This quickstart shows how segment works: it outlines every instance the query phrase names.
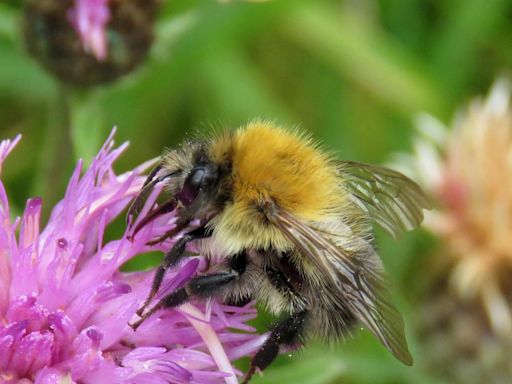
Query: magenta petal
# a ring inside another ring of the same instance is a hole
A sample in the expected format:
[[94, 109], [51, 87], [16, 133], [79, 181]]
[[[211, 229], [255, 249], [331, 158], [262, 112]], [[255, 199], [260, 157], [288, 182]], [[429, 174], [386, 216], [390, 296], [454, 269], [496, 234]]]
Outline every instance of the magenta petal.
[[45, 367], [38, 372], [35, 377], [34, 384], [61, 384], [66, 382], [66, 378], [67, 374], [57, 369]]
[[26, 208], [23, 217], [22, 224], [20, 232], [19, 241], [19, 246], [23, 248], [27, 247], [36, 242], [39, 235], [39, 224], [41, 212], [42, 202], [42, 198], [32, 198], [27, 201]]
[[176, 380], [180, 380], [184, 382], [188, 382], [192, 378], [192, 374], [187, 370], [183, 368], [175, 362], [162, 360], [155, 362], [152, 367], [153, 372], [158, 372], [161, 377], [168, 378], [169, 381]]
[[0, 331], [0, 367], [3, 367], [3, 370], [8, 370], [11, 357], [15, 350], [14, 346], [25, 334], [29, 323], [28, 320], [22, 320], [24, 321], [17, 322], [7, 327]]
[[7, 319], [12, 322], [27, 322], [28, 326], [33, 329], [35, 328], [39, 328], [45, 320], [46, 316], [46, 311], [44, 307], [40, 306], [37, 302], [37, 298], [35, 294], [28, 295], [30, 296], [23, 295], [12, 301], [7, 313]]
[[96, 301], [99, 303], [103, 303], [110, 300], [114, 299], [124, 294], [131, 292], [131, 288], [130, 285], [122, 282], [115, 282], [109, 281], [99, 288], [96, 294]]
[[15, 323], [7, 327], [0, 330], [0, 338], [7, 336], [18, 337], [19, 335], [23, 335], [29, 324], [29, 321], [26, 319], [23, 320]]
[[11, 281], [11, 259], [16, 253], [16, 245], [14, 233], [10, 222], [9, 211], [9, 206], [5, 190], [3, 185], [0, 180], [0, 313], [6, 309], [8, 305], [9, 295], [9, 289]]
[[73, 351], [74, 357], [64, 362], [63, 365], [65, 367], [71, 372], [73, 380], [79, 380], [90, 371], [93, 371], [99, 368], [102, 360], [102, 354], [98, 347], [103, 335], [92, 326], [90, 328], [83, 330], [74, 340], [71, 347]]
[[14, 139], [15, 140], [4, 140], [0, 142], [0, 174], [1, 172], [3, 163], [8, 156], [10, 152], [11, 152], [21, 139], [21, 135], [17, 135]]
[[73, 339], [77, 336], [78, 332], [75, 326], [69, 317], [61, 311], [56, 313], [50, 314], [48, 317], [48, 328], [53, 332], [55, 340], [55, 344], [53, 348], [53, 361], [63, 361], [67, 356], [68, 351], [66, 347], [71, 343]]
[[[155, 348], [149, 347], [147, 348], [138, 348], [126, 355], [126, 356], [123, 360], [123, 365], [133, 369], [132, 380], [144, 382], [152, 377], [158, 377], [159, 380], [163, 379], [169, 382], [189, 382], [193, 375], [186, 369], [182, 367], [177, 363], [166, 359], [165, 350], [164, 348]], [[147, 375], [153, 373], [154, 375], [149, 376]]]
[[144, 373], [138, 375], [133, 379], [128, 382], [135, 384], [167, 384], [170, 382], [164, 378], [159, 376], [152, 373]]
[[53, 343], [53, 335], [50, 333], [46, 333], [32, 332], [20, 339], [16, 344], [16, 348], [11, 355], [10, 364], [11, 369], [14, 370], [22, 377], [29, 373], [29, 369], [33, 369], [37, 370], [49, 364], [51, 360], [51, 347]]
[[199, 265], [199, 259], [194, 259], [189, 261], [181, 267], [178, 274], [171, 279], [167, 280], [162, 286], [155, 298], [157, 300], [161, 299], [164, 295], [175, 290], [176, 288], [180, 287], [187, 281], [191, 278], [196, 271]]
[[90, 329], [87, 329], [85, 334], [88, 336], [91, 341], [91, 346], [95, 348], [98, 348], [100, 344], [103, 337], [102, 333], [97, 330], [98, 329], [92, 328], [88, 328]]
[[14, 337], [9, 335], [4, 337], [0, 338], [0, 368], [5, 371], [7, 370], [11, 357], [11, 355], [14, 349], [13, 347], [14, 343]]
[[167, 351], [162, 347], [140, 347], [142, 348], [137, 348], [125, 355], [123, 359], [123, 364], [129, 365], [133, 362], [146, 360], [156, 358], [160, 356]]
[[106, 59], [107, 53], [106, 26], [110, 18], [110, 11], [108, 5], [108, 0], [75, 0], [75, 6], [70, 10], [69, 17], [71, 22], [78, 34], [82, 42], [85, 51], [90, 52], [95, 56], [97, 60], [102, 61]]

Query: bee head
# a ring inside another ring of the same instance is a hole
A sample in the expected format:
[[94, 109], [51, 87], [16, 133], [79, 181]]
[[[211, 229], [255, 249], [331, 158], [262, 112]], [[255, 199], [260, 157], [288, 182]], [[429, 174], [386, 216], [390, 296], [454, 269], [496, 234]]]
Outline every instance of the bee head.
[[166, 152], [162, 157], [160, 162], [150, 174], [146, 180], [141, 190], [129, 210], [128, 215], [134, 219], [140, 212], [150, 194], [158, 184], [163, 183], [167, 192], [165, 201], [154, 208], [142, 219], [138, 222], [133, 232], [132, 236], [151, 221], [162, 215], [175, 210], [180, 223], [187, 223], [197, 219], [203, 223], [207, 222], [220, 211], [222, 198], [220, 193], [224, 184], [223, 180], [226, 180], [224, 166], [212, 160], [208, 154], [207, 146], [204, 142], [196, 141], [186, 142], [176, 149]]

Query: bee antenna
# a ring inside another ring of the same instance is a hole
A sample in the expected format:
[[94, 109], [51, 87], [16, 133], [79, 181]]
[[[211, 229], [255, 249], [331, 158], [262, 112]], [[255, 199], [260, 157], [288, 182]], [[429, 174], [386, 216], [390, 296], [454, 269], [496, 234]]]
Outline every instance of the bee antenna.
[[130, 224], [129, 219], [133, 214], [137, 215], [140, 211], [147, 197], [149, 190], [146, 191], [149, 185], [154, 186], [153, 180], [158, 172], [162, 169], [163, 165], [160, 161], [154, 168], [153, 168], [149, 174], [144, 182], [140, 192], [138, 194], [135, 199], [130, 206], [127, 213], [127, 224]]
[[137, 217], [142, 209], [148, 198], [151, 192], [154, 188], [156, 184], [179, 173], [180, 172], [174, 172], [166, 174], [156, 178], [155, 177], [162, 167], [162, 165], [157, 165], [151, 172], [148, 176], [143, 185], [141, 190], [129, 208], [126, 217], [127, 225], [132, 226], [135, 222]]
[[132, 238], [145, 226], [152, 221], [161, 216], [172, 211], [176, 206], [176, 200], [170, 199], [164, 203], [148, 213], [137, 225], [130, 236]]

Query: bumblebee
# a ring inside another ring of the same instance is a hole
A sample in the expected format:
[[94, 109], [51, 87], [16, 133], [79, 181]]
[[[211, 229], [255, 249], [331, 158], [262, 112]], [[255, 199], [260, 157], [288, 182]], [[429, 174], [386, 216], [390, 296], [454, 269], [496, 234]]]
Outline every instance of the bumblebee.
[[[375, 248], [371, 222], [376, 222], [394, 237], [419, 225], [428, 202], [417, 184], [398, 172], [382, 167], [335, 159], [308, 136], [296, 130], [287, 130], [267, 122], [255, 121], [239, 129], [189, 141], [163, 155], [159, 164], [150, 174], [127, 214], [134, 220], [157, 184], [165, 183], [170, 197], [151, 211], [134, 226], [133, 234], [157, 217], [174, 210], [177, 218], [176, 226], [153, 243], [182, 234], [157, 268], [149, 296], [137, 313], [141, 318], [131, 326], [135, 329], [157, 310], [179, 306], [192, 298], [204, 299], [214, 297], [224, 302], [242, 304], [255, 299], [275, 315], [286, 315], [272, 329], [267, 340], [253, 358], [244, 380], [246, 384], [256, 371], [265, 369], [276, 357], [281, 347], [292, 347], [310, 338], [334, 341], [344, 338], [357, 322], [369, 329], [392, 354], [406, 365], [411, 365], [413, 361], [406, 342], [402, 317], [389, 300], [382, 264]], [[159, 288], [166, 270], [177, 266], [185, 255], [186, 245], [192, 241], [206, 258], [220, 259], [205, 274], [194, 277], [183, 286], [165, 297], [150, 309], [146, 310]]]

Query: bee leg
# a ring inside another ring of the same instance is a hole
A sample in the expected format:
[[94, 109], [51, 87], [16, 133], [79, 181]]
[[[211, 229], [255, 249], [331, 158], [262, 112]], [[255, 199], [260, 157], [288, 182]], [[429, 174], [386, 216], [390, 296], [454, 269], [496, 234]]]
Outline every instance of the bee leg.
[[151, 291], [141, 307], [136, 312], [140, 317], [156, 294], [161, 284], [166, 271], [168, 268], [173, 267], [182, 259], [187, 243], [193, 240], [208, 237], [210, 234], [206, 232], [205, 228], [201, 227], [194, 230], [188, 233], [178, 240], [171, 249], [165, 256], [155, 273], [152, 284]]
[[300, 338], [308, 312], [304, 310], [294, 314], [276, 325], [271, 332], [270, 336], [252, 359], [250, 368], [244, 377], [242, 384], [247, 384], [257, 370], [262, 371], [275, 359], [279, 351], [280, 346], [285, 345], [292, 346], [298, 342]]
[[140, 319], [133, 323], [129, 324], [129, 325], [134, 331], [148, 318], [156, 312], [161, 309], [166, 308], [172, 308], [180, 305], [184, 303], [189, 300], [189, 295], [186, 288], [182, 288], [175, 291], [161, 299], [156, 305], [143, 315], [142, 315]]
[[147, 312], [136, 322], [130, 325], [135, 330], [146, 319], [160, 309], [176, 307], [186, 302], [192, 297], [203, 298], [203, 299], [215, 296], [222, 289], [241, 276], [245, 271], [247, 263], [247, 258], [244, 252], [233, 257], [230, 261], [230, 266], [231, 270], [228, 272], [217, 273], [194, 277], [188, 281], [185, 287], [179, 289], [162, 298], [153, 308]]
[[221, 289], [236, 279], [239, 275], [236, 271], [219, 273], [195, 277], [190, 280], [185, 287], [179, 289], [166, 296], [162, 299], [152, 308], [142, 316], [139, 320], [129, 325], [135, 330], [149, 317], [159, 310], [166, 308], [174, 308], [190, 300], [191, 297], [206, 298], [212, 297]]
[[[288, 318], [280, 322], [273, 328], [269, 337], [251, 361], [251, 365], [243, 380], [242, 384], [247, 384], [256, 371], [263, 371], [276, 357], [281, 346], [294, 346], [299, 342], [304, 328], [304, 324], [308, 311], [304, 309], [293, 314]], [[294, 301], [299, 308], [304, 308], [306, 304], [301, 295], [302, 285], [300, 275], [296, 268], [290, 261], [290, 255], [284, 255], [276, 259], [276, 254], [269, 254], [266, 255], [268, 262], [263, 265], [263, 271], [272, 285], [283, 297]]]

